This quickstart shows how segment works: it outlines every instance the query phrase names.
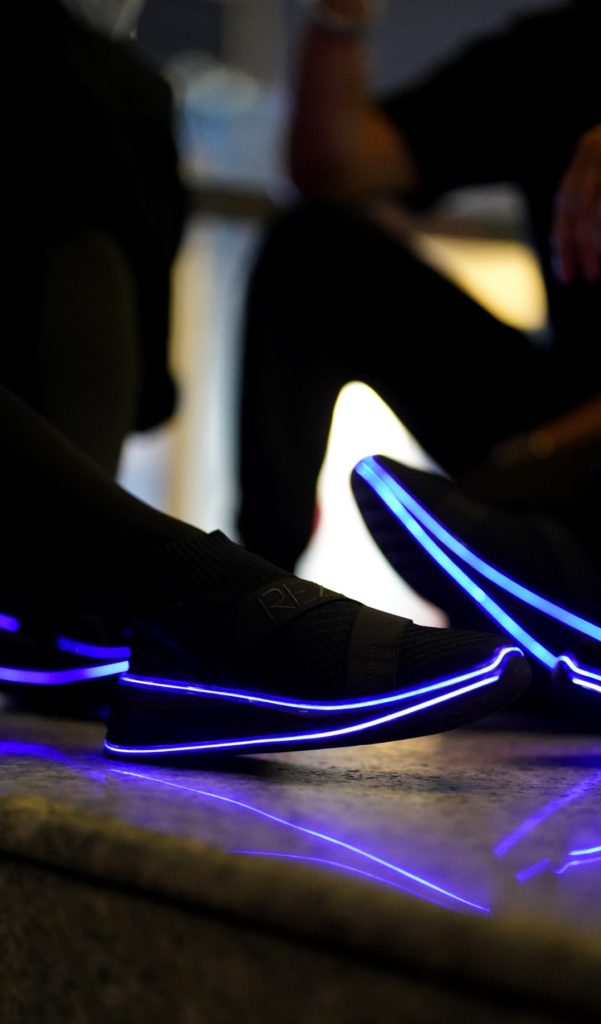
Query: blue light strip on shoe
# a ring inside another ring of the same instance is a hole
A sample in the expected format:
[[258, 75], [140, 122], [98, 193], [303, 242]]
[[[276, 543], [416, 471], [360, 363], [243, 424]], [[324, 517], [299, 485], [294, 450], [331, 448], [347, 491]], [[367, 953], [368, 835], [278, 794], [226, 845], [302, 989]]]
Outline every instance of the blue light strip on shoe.
[[[552, 668], [556, 663], [557, 657], [521, 626], [468, 575], [464, 570], [459, 567], [425, 530], [391, 490], [386, 480], [382, 480], [364, 460], [355, 469], [380, 497], [384, 503], [427, 553], [482, 609], [485, 613], [534, 657], [548, 668]], [[380, 468], [376, 462], [375, 467]]]
[[601, 683], [601, 672], [592, 670], [588, 667], [581, 666], [571, 655], [563, 655], [557, 660], [560, 662], [565, 663], [574, 674], [580, 677], [584, 677]]
[[250, 750], [254, 747], [272, 746], [309, 743], [355, 735], [393, 722], [462, 696], [477, 689], [494, 684], [500, 679], [500, 673], [487, 678], [385, 716], [358, 723], [342, 728], [306, 733], [290, 733], [276, 736], [250, 737], [243, 739], [207, 741], [208, 742], [165, 745], [149, 745], [138, 747], [127, 747], [105, 741], [105, 749], [110, 752], [132, 756], [150, 754], [170, 754], [225, 750], [238, 751]]
[[498, 650], [490, 662], [474, 670], [411, 690], [369, 699], [359, 699], [349, 702], [321, 702], [313, 703], [293, 700], [282, 696], [270, 696], [235, 690], [222, 690], [179, 681], [142, 676], [136, 674], [126, 673], [121, 676], [121, 684], [143, 689], [159, 689], [179, 693], [184, 693], [243, 702], [292, 710], [323, 712], [350, 712], [366, 708], [382, 706], [401, 702], [420, 695], [460, 684], [489, 674], [502, 666], [503, 662], [511, 655], [524, 656], [519, 647], [504, 647]]
[[571, 656], [563, 655], [557, 661], [567, 665], [570, 671], [570, 680], [573, 684], [597, 693], [601, 694], [601, 673], [594, 671], [589, 668], [585, 668], [577, 663]]
[[0, 682], [15, 683], [25, 685], [48, 686], [60, 686], [108, 676], [118, 675], [128, 669], [128, 661], [123, 661], [103, 665], [52, 671], [29, 670], [0, 666]]
[[10, 632], [17, 632], [20, 628], [20, 624], [19, 620], [12, 616], [6, 614], [0, 613], [0, 629]]
[[406, 893], [407, 887], [394, 882], [382, 876], [344, 863], [323, 857], [274, 851], [254, 850], [241, 850], [235, 849], [228, 851], [232, 854], [243, 856], [270, 858], [281, 860], [289, 860], [335, 868], [346, 873], [353, 874], [390, 886]]
[[596, 684], [586, 680], [575, 677], [571, 680], [575, 685], [593, 692], [601, 694], [601, 685]]
[[[387, 495], [396, 498], [425, 527], [444, 545], [473, 569], [499, 587], [525, 603], [583, 634], [601, 642], [601, 627], [574, 613], [548, 600], [541, 595], [525, 587], [496, 569], [477, 555], [437, 521], [374, 457], [370, 456], [359, 463], [355, 470], [382, 498], [391, 510], [396, 512], [387, 499]], [[374, 487], [374, 479], [381, 483], [384, 488]]]
[[64, 637], [58, 637], [55, 642], [56, 648], [62, 651], [85, 657], [96, 659], [129, 659], [131, 652], [129, 647], [123, 646], [110, 646], [90, 644], [74, 638]]
[[372, 853], [328, 834], [300, 825], [270, 813], [257, 807], [227, 796], [194, 788], [160, 778], [121, 769], [111, 769], [112, 773], [162, 785], [209, 798], [233, 807], [251, 812], [260, 817], [295, 832], [320, 840], [358, 856], [423, 887], [429, 893], [414, 893], [417, 897], [433, 902], [431, 893], [443, 896], [461, 905], [486, 913], [490, 913], [490, 908], [466, 899], [392, 863], [379, 857]]

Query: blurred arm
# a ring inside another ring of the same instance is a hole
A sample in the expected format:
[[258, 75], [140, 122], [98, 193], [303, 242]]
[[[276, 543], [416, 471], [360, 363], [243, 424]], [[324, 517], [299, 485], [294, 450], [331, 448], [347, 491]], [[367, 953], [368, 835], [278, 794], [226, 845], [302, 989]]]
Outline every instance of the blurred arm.
[[579, 140], [573, 157], [560, 183], [556, 196], [556, 209], [553, 231], [557, 270], [560, 280], [567, 284], [579, 278], [592, 282], [601, 281], [601, 122], [586, 132]]
[[512, 439], [500, 445], [493, 454], [498, 465], [502, 467], [511, 465], [534, 458], [543, 458], [558, 452], [571, 450], [580, 446], [597, 443], [601, 452], [601, 395], [592, 398], [564, 415], [542, 425], [526, 436]]
[[319, 8], [325, 14], [340, 18], [341, 29], [315, 20], [309, 24], [303, 46], [294, 100], [289, 149], [291, 178], [302, 193], [309, 198], [343, 198], [395, 192], [410, 194], [418, 187], [417, 166], [408, 142], [393, 124], [369, 97], [366, 55], [362, 38], [364, 26], [372, 14], [373, 0], [322, 0]]

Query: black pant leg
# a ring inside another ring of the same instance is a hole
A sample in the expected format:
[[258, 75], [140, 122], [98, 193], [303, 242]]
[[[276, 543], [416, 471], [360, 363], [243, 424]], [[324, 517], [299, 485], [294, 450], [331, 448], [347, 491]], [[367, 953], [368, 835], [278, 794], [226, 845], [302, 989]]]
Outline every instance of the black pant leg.
[[2, 498], [0, 505], [0, 589], [47, 595], [54, 601], [85, 606], [84, 595], [128, 598], [129, 594], [137, 591], [149, 554], [162, 545], [198, 535], [194, 528], [159, 512], [125, 492], [91, 459], [44, 418], [5, 387], [0, 385], [0, 475]]
[[27, 267], [27, 292], [7, 299], [14, 302], [18, 336], [7, 334], [0, 345], [0, 382], [16, 393], [108, 472], [115, 474], [123, 441], [132, 429], [138, 403], [141, 338], [133, 270], [125, 250], [108, 230], [92, 226], [77, 226], [60, 235], [47, 235], [28, 242], [30, 250], [21, 262]]
[[535, 350], [524, 335], [500, 322], [412, 254], [405, 245], [360, 214], [343, 207], [321, 206], [297, 209], [273, 227], [267, 237], [251, 277], [247, 301], [240, 429], [240, 534], [249, 548], [291, 567], [305, 547], [311, 533], [316, 479], [325, 451], [333, 406], [340, 388], [350, 380], [360, 380], [372, 386], [392, 408], [432, 457], [453, 475], [463, 472], [486, 456], [493, 444], [546, 418], [569, 400], [555, 385], [552, 360]]

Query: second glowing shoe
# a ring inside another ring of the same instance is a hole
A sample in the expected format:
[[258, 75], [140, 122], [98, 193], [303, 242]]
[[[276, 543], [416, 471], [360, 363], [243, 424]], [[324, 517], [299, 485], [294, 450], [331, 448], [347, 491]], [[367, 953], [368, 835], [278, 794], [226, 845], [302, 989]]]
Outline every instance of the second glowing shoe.
[[367, 527], [390, 563], [416, 591], [446, 612], [453, 625], [477, 630], [493, 624], [530, 656], [548, 678], [549, 671], [560, 679], [570, 678], [572, 685], [595, 695], [601, 668], [601, 580], [576, 541], [558, 526], [535, 516], [528, 517], [493, 509], [467, 498], [455, 484], [441, 476], [407, 467], [381, 455], [362, 460], [353, 471], [352, 487]]
[[529, 683], [529, 667], [518, 647], [495, 635], [420, 627], [408, 620], [371, 609], [296, 577], [275, 578], [244, 596], [234, 608], [224, 606], [218, 594], [175, 606], [133, 625], [131, 668], [122, 674], [113, 699], [105, 749], [113, 757], [139, 759], [233, 755], [333, 747], [397, 740], [448, 730], [486, 716], [521, 695]]
[[120, 630], [109, 628], [104, 620], [92, 615], [55, 616], [50, 609], [40, 609], [29, 602], [4, 600], [4, 607], [10, 606], [12, 612], [0, 611], [0, 691], [22, 707], [65, 712], [106, 707], [109, 702], [109, 684], [128, 668], [130, 649]]

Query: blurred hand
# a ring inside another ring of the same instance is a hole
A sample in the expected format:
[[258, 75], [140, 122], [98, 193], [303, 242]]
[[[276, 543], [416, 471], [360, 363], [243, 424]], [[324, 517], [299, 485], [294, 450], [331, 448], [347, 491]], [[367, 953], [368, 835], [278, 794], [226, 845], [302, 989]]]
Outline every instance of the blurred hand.
[[563, 283], [568, 284], [578, 279], [594, 282], [601, 280], [601, 123], [588, 131], [581, 137], [575, 152], [557, 190], [553, 235], [556, 274]]

